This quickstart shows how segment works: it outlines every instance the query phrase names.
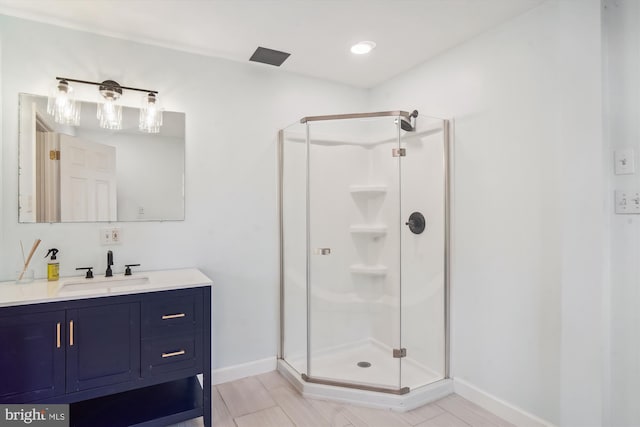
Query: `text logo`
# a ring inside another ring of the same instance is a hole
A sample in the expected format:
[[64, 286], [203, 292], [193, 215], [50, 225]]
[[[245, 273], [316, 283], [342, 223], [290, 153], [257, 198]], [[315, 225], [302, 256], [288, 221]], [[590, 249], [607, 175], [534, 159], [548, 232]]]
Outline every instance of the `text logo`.
[[69, 405], [33, 405], [23, 404], [21, 405], [0, 405], [0, 426], [20, 426], [31, 425], [41, 427], [69, 427]]

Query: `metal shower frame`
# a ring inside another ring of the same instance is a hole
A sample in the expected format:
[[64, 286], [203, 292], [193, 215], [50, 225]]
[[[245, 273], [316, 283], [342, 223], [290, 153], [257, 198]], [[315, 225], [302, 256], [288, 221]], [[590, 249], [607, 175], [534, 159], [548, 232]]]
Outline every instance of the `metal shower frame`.
[[[450, 290], [451, 264], [451, 200], [450, 196], [451, 184], [451, 169], [450, 165], [451, 151], [451, 121], [447, 119], [436, 118], [442, 121], [443, 142], [444, 194], [444, 279], [445, 367], [444, 380], [450, 379], [450, 355], [451, 351], [450, 336], [450, 324], [451, 320], [450, 303], [451, 299]], [[316, 116], [308, 116], [301, 118], [299, 122], [306, 125], [305, 134], [307, 148], [306, 155], [306, 169], [307, 173], [306, 186], [306, 232], [307, 250], [306, 257], [307, 329], [306, 342], [308, 359], [310, 352], [310, 335], [308, 318], [310, 311], [310, 281], [309, 275], [310, 257], [309, 242], [310, 238], [309, 217], [309, 173], [310, 159], [308, 147], [310, 142], [308, 122], [335, 120], [368, 118], [394, 116], [402, 119], [409, 120], [411, 127], [415, 130], [415, 120], [419, 113], [415, 110], [411, 112], [399, 110], [389, 111]], [[278, 188], [279, 254], [280, 293], [279, 304], [280, 317], [279, 342], [277, 358], [287, 362], [284, 358], [284, 322], [285, 318], [284, 307], [284, 245], [283, 186], [284, 172], [283, 168], [284, 144], [284, 128], [278, 131]], [[379, 387], [343, 381], [314, 377], [301, 373], [302, 379], [306, 382], [400, 395], [411, 392], [409, 387], [402, 387], [398, 389]]]

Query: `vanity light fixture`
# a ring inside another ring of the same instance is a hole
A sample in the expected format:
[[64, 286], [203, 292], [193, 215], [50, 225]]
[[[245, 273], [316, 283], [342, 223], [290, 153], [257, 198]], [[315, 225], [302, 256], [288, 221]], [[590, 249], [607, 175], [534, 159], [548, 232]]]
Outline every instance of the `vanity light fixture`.
[[352, 53], [360, 55], [369, 53], [372, 50], [376, 47], [376, 43], [372, 41], [362, 41], [354, 45], [350, 49]]
[[57, 84], [54, 96], [49, 98], [47, 112], [54, 116], [56, 122], [79, 126], [80, 113], [80, 103], [76, 103], [72, 96], [73, 90], [69, 84], [71, 82], [94, 85], [99, 87], [99, 92], [104, 100], [98, 107], [96, 115], [102, 128], [116, 130], [122, 129], [122, 106], [117, 102], [123, 93], [123, 89], [136, 91], [145, 92], [143, 107], [140, 112], [140, 118], [139, 129], [144, 132], [157, 133], [162, 125], [162, 111], [159, 107], [157, 96], [158, 91], [122, 86], [114, 80], [106, 80], [101, 83], [56, 76]]
[[54, 121], [57, 123], [77, 126], [79, 125], [80, 117], [81, 103], [75, 101], [73, 88], [69, 84], [67, 80], [61, 78], [57, 83], [48, 99], [47, 106], [47, 112], [54, 117]]

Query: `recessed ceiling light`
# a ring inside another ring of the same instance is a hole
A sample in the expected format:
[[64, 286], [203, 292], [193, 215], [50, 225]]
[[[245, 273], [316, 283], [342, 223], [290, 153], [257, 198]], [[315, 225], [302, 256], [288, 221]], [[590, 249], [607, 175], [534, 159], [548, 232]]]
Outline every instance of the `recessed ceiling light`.
[[351, 52], [355, 54], [365, 54], [370, 52], [376, 45], [376, 43], [372, 41], [361, 41], [351, 47]]

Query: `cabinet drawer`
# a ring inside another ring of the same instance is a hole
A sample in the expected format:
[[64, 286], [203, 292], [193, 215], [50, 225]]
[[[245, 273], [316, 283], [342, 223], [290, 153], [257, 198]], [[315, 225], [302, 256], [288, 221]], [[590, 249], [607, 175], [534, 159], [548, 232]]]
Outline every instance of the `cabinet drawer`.
[[201, 368], [202, 360], [202, 333], [185, 336], [163, 337], [143, 340], [142, 347], [142, 358], [143, 376], [152, 376], [178, 370]]
[[175, 334], [179, 332], [190, 333], [196, 328], [202, 328], [202, 312], [203, 308], [202, 293], [198, 290], [189, 290], [187, 291], [175, 291], [167, 292], [149, 299], [143, 303], [142, 310], [142, 337], [146, 338], [158, 336], [165, 336]]

